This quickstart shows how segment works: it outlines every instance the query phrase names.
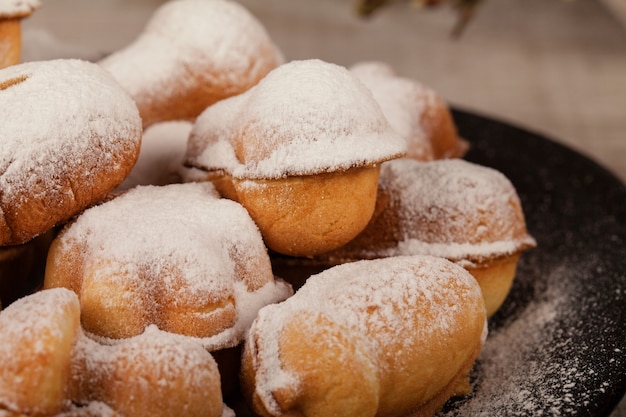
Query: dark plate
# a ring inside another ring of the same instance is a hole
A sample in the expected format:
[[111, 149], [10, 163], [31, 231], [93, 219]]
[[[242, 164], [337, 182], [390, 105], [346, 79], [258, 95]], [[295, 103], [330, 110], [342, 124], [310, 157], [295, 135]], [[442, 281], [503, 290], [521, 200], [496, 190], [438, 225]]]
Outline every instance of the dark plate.
[[538, 247], [522, 255], [514, 285], [503, 307], [490, 321], [490, 334], [473, 374], [474, 393], [469, 398], [449, 403], [444, 411], [445, 416], [608, 416], [626, 392], [626, 187], [609, 172], [589, 159], [551, 140], [523, 129], [456, 109], [454, 116], [461, 135], [472, 144], [466, 159], [501, 171], [513, 182], [521, 198], [529, 231], [537, 239]]

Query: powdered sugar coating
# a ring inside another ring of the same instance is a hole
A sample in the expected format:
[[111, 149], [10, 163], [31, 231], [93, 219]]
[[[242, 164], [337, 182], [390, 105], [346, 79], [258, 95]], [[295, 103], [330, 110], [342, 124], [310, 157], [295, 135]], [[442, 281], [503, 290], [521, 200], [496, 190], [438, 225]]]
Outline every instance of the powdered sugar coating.
[[99, 63], [111, 73], [139, 104], [157, 102], [159, 97], [175, 97], [183, 91], [192, 95], [199, 90], [205, 95], [209, 94], [219, 99], [243, 92], [283, 60], [282, 54], [274, 44], [259, 21], [237, 2], [223, 0], [173, 0], [165, 3], [156, 10], [140, 36], [129, 46], [112, 54]]
[[[292, 293], [290, 287], [282, 282], [274, 281], [268, 256], [259, 231], [243, 207], [232, 201], [218, 198], [212, 186], [206, 182], [162, 186], [142, 186], [134, 188], [113, 200], [85, 211], [59, 238], [63, 248], [80, 247], [84, 259], [83, 269], [91, 272], [94, 283], [101, 279], [112, 280], [120, 292], [109, 297], [130, 297], [127, 302], [144, 306], [146, 324], [158, 323], [162, 310], [172, 303], [180, 308], [198, 306], [232, 299], [237, 317], [228, 329], [198, 337], [209, 350], [237, 345], [261, 305], [284, 299]], [[213, 312], [198, 312], [199, 317], [207, 321]], [[125, 317], [130, 326], [138, 317]], [[124, 293], [127, 288], [134, 289], [129, 293]]]
[[[10, 357], [8, 351], [5, 350], [9, 344], [14, 343], [16, 339], [23, 337], [50, 331], [58, 337], [63, 336], [59, 333], [62, 328], [56, 328], [47, 321], [41, 319], [44, 317], [56, 317], [65, 306], [69, 306], [76, 309], [78, 308], [78, 301], [74, 293], [64, 288], [60, 288], [48, 291], [44, 294], [37, 294], [33, 296], [27, 296], [20, 299], [5, 308], [0, 314], [0, 333], [2, 336], [0, 346], [0, 351], [4, 359]], [[45, 346], [36, 343], [30, 347], [34, 352], [39, 352], [45, 349]], [[43, 340], [36, 339], [42, 344]]]
[[[0, 144], [0, 196], [1, 204], [7, 216], [16, 217], [15, 211], [33, 202], [46, 201], [42, 204], [51, 210], [44, 216], [52, 217], [50, 227], [58, 220], [52, 210], [65, 211], [61, 208], [76, 201], [89, 201], [92, 190], [108, 181], [110, 190], [123, 180], [124, 172], [137, 157], [141, 139], [141, 121], [135, 104], [106, 71], [94, 64], [79, 60], [53, 60], [14, 65], [0, 71]], [[38, 213], [24, 213], [23, 216], [36, 216]], [[7, 218], [10, 229], [12, 222]], [[75, 213], [64, 213], [69, 216]]]
[[0, 19], [7, 18], [20, 18], [28, 16], [35, 10], [41, 6], [41, 2], [38, 0], [0, 0]]
[[[389, 163], [381, 180], [381, 187], [389, 187], [390, 193], [397, 193], [403, 204], [399, 212], [401, 228], [406, 234], [398, 247], [401, 253], [422, 253], [441, 256], [456, 260], [500, 256], [517, 252], [523, 248], [534, 244], [534, 240], [527, 234], [520, 201], [514, 187], [506, 177], [496, 170], [456, 159], [422, 164], [406, 160]], [[424, 228], [411, 229], [410, 222], [426, 224]]]
[[[92, 401], [85, 405], [78, 405], [74, 404], [70, 405], [68, 410], [54, 417], [120, 417], [120, 414], [105, 403], [98, 401]], [[0, 411], [0, 416], [4, 417], [1, 412]]]
[[48, 292], [41, 292], [19, 299], [0, 312], [0, 354], [3, 360], [0, 366], [0, 409], [7, 409], [20, 412], [28, 411], [34, 414], [45, 415], [59, 411], [62, 404], [64, 387], [69, 377], [70, 351], [79, 330], [79, 314], [80, 308], [75, 294], [65, 289], [56, 289]]
[[[403, 155], [407, 147], [403, 139], [392, 130], [370, 91], [345, 68], [318, 60], [292, 61], [273, 70], [252, 89], [222, 105], [209, 107], [197, 120], [191, 135], [187, 163], [210, 170], [223, 170], [238, 178], [279, 178], [291, 175], [307, 175], [344, 170], [354, 167], [374, 164]], [[214, 133], [203, 136], [208, 130]]]
[[368, 258], [420, 254], [444, 257], [469, 268], [490, 259], [513, 254], [536, 244], [533, 238], [527, 233], [521, 203], [514, 187], [506, 177], [496, 170], [459, 159], [452, 159], [421, 162], [406, 158], [386, 162], [381, 169], [379, 192], [389, 198], [380, 215], [372, 220], [364, 232], [347, 246], [325, 256], [329, 258]]
[[392, 68], [387, 64], [380, 62], [361, 62], [351, 67], [350, 71], [354, 74], [368, 87], [379, 104], [391, 126], [403, 137], [407, 140], [409, 151], [416, 159], [425, 161], [435, 159], [434, 152], [430, 143], [422, 121], [422, 116], [428, 106], [432, 106], [436, 96], [434, 91], [416, 81], [396, 76]]
[[[280, 409], [271, 392], [281, 388], [298, 387], [300, 377], [284, 369], [281, 359], [280, 344], [281, 333], [290, 320], [303, 314], [313, 317], [318, 314], [335, 323], [353, 340], [358, 340], [359, 351], [366, 356], [364, 363], [373, 363], [378, 370], [380, 379], [393, 378], [394, 373], [416, 365], [406, 361], [409, 356], [404, 350], [424, 349], [426, 353], [431, 347], [418, 347], [435, 334], [441, 350], [454, 338], [457, 331], [476, 317], [466, 317], [467, 305], [472, 305], [473, 311], [481, 311], [482, 296], [477, 283], [465, 270], [444, 259], [424, 256], [413, 256], [353, 262], [334, 267], [309, 278], [303, 287], [292, 297], [281, 303], [262, 308], [250, 331], [248, 342], [257, 346], [255, 390], [266, 406], [278, 413]], [[482, 344], [486, 337], [486, 323], [483, 318], [480, 340]], [[419, 309], [424, 315], [415, 313]], [[317, 325], [311, 319], [311, 326]], [[405, 341], [398, 346], [400, 340]]]
[[196, 120], [189, 135], [185, 157], [185, 162], [189, 165], [210, 171], [220, 171], [231, 172], [241, 165], [233, 146], [234, 137], [237, 133], [237, 125], [242, 118], [245, 104], [249, 93], [247, 92], [218, 102], [207, 108]]
[[[167, 404], [161, 415], [188, 415], [219, 416], [222, 410], [219, 371], [212, 355], [198, 343], [191, 340], [182, 340], [153, 326], [148, 327], [142, 334], [113, 345], [102, 345], [84, 335], [79, 324], [80, 305], [77, 294], [65, 288], [55, 288], [36, 292], [15, 302], [0, 314], [0, 351], [5, 359], [0, 366], [0, 415], [54, 415], [59, 417], [94, 416], [142, 415], [129, 410], [137, 403], [142, 410], [149, 404]], [[53, 407], [39, 408], [40, 404], [50, 400], [46, 396], [59, 394]], [[2, 413], [6, 409], [15, 413]]]
[[[206, 411], [221, 405], [220, 377], [217, 365], [211, 354], [198, 343], [189, 339], [183, 340], [170, 333], [161, 331], [155, 326], [149, 326], [143, 333], [134, 337], [122, 340], [112, 345], [101, 344], [85, 336], [79, 337], [73, 351], [72, 375], [74, 386], [79, 387], [76, 391], [78, 398], [72, 399], [81, 402], [97, 400], [114, 403], [115, 399], [124, 403], [123, 407], [135, 407], [120, 394], [115, 394], [116, 390], [127, 390], [136, 396], [134, 402], [141, 404], [146, 402], [167, 404], [161, 415], [167, 415], [165, 410], [170, 413], [181, 413], [185, 411], [196, 415], [200, 409]], [[216, 409], [208, 415], [216, 415]]]

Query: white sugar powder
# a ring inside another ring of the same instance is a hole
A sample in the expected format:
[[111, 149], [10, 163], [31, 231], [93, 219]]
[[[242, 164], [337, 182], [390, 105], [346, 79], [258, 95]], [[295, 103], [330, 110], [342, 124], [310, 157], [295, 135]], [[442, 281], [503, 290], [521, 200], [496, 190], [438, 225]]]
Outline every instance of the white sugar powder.
[[114, 53], [100, 62], [138, 102], [147, 103], [158, 97], [174, 97], [182, 91], [187, 91], [192, 95], [199, 82], [205, 89], [207, 85], [224, 96], [230, 96], [246, 89], [284, 58], [270, 39], [263, 26], [242, 6], [235, 2], [219, 0], [176, 0], [167, 2], [157, 9], [139, 37], [128, 47]]
[[[66, 245], [84, 245], [85, 269], [91, 269], [95, 279], [105, 278], [122, 288], [135, 288], [128, 296], [127, 303], [139, 303], [145, 306], [147, 314], [164, 306], [157, 305], [154, 300], [160, 296], [186, 303], [213, 301], [232, 298], [237, 312], [236, 324], [217, 335], [208, 335], [201, 343], [212, 349], [234, 346], [240, 341], [259, 308], [266, 304], [282, 300], [292, 294], [290, 286], [280, 281], [274, 281], [267, 252], [258, 229], [243, 207], [232, 201], [218, 198], [213, 187], [208, 183], [191, 183], [162, 186], [139, 186], [110, 201], [85, 211], [62, 235], [61, 242]], [[246, 271], [246, 276], [240, 276], [242, 265], [258, 265], [259, 271]]]
[[369, 90], [345, 68], [318, 60], [291, 61], [273, 70], [254, 87], [231, 101], [208, 109], [198, 118], [191, 136], [187, 158], [190, 164], [211, 170], [222, 169], [239, 178], [279, 178], [289, 175], [307, 175], [348, 169], [357, 166], [371, 165], [403, 154], [407, 148], [404, 140], [392, 130]]
[[0, 191], [2, 207], [6, 205], [18, 211], [26, 201], [42, 201], [49, 206], [72, 200], [72, 193], [82, 193], [78, 197], [82, 201], [89, 198], [89, 189], [106, 185], [106, 177], [120, 177], [120, 164], [134, 162], [140, 146], [141, 121], [135, 104], [108, 73], [95, 64], [77, 60], [55, 60], [25, 63], [0, 70], [0, 154]]
[[444, 257], [467, 267], [498, 257], [510, 255], [536, 245], [535, 240], [527, 233], [521, 203], [514, 187], [504, 175], [495, 170], [459, 159], [452, 159], [423, 162], [408, 158], [401, 158], [386, 162], [382, 165], [379, 183], [380, 214], [375, 216], [361, 234], [342, 248], [320, 256], [319, 259], [369, 259], [383, 257], [421, 254]]
[[[476, 365], [476, 377], [473, 383], [473, 393], [467, 398], [455, 403], [446, 411], [440, 413], [439, 417], [484, 417], [496, 415], [511, 416], [563, 416], [570, 415], [591, 402], [593, 397], [607, 389], [611, 384], [598, 379], [598, 370], [607, 365], [599, 361], [593, 362], [583, 359], [591, 349], [600, 352], [606, 349], [601, 339], [587, 340], [580, 337], [585, 325], [579, 322], [581, 309], [586, 305], [593, 305], [594, 294], [589, 293], [584, 304], [576, 301], [572, 296], [581, 292], [576, 276], [577, 271], [586, 270], [587, 266], [578, 265], [578, 259], [563, 259], [545, 276], [538, 278], [543, 283], [549, 283], [544, 293], [538, 292], [522, 311], [499, 328], [491, 331]], [[624, 353], [614, 348], [608, 354], [618, 358], [623, 358]], [[535, 273], [542, 269], [536, 266]]]
[[392, 69], [389, 65], [379, 62], [360, 62], [349, 69], [372, 91], [374, 97], [380, 105], [383, 112], [392, 127], [403, 137], [407, 140], [408, 147], [412, 157], [424, 161], [434, 159], [434, 152], [422, 119], [427, 108], [433, 106], [436, 95], [434, 91], [413, 80], [396, 76]]
[[[395, 363], [398, 368], [404, 366], [403, 349], [391, 351], [387, 346], [403, 339], [414, 348], [423, 340], [429, 340], [433, 332], [445, 339], [454, 333], [454, 329], [467, 318], [461, 315], [461, 305], [468, 303], [482, 303], [482, 296], [476, 282], [465, 270], [441, 258], [421, 257], [400, 257], [350, 263], [334, 267], [309, 278], [296, 294], [284, 302], [261, 309], [250, 333], [253, 340], [248, 341], [258, 348], [256, 362], [257, 370], [256, 391], [270, 409], [277, 408], [271, 391], [281, 388], [297, 389], [299, 382], [297, 376], [283, 370], [280, 358], [279, 341], [284, 327], [296, 316], [307, 313], [313, 326], [315, 315], [321, 315], [345, 330], [352, 340], [359, 340], [359, 351], [364, 354], [363, 363], [371, 363], [378, 367], [381, 375], [392, 374], [398, 369], [386, 369], [383, 363]], [[427, 318], [415, 314], [415, 305], [427, 314]]]

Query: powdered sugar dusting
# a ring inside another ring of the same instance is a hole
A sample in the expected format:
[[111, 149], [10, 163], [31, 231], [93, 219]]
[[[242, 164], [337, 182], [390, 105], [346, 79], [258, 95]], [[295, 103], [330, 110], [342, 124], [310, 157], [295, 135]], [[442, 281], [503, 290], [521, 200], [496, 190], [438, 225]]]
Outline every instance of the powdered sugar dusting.
[[458, 159], [441, 160], [422, 162], [406, 158], [383, 163], [379, 183], [379, 194], [390, 198], [379, 217], [374, 218], [362, 233], [345, 247], [323, 256], [331, 258], [368, 258], [420, 254], [444, 257], [467, 267], [494, 258], [513, 254], [535, 245], [534, 239], [527, 233], [520, 201], [515, 189], [508, 179], [496, 170]]
[[[41, 292], [19, 299], [0, 312], [0, 355], [3, 359], [0, 368], [0, 409], [19, 410], [25, 398], [23, 394], [36, 390], [33, 395], [49, 394], [54, 396], [55, 383], [63, 384], [65, 373], [59, 368], [69, 363], [69, 349], [79, 327], [79, 306], [76, 294], [66, 289], [56, 289], [45, 292]], [[39, 384], [47, 384], [47, 391], [39, 390]]]
[[[0, 185], [2, 206], [17, 210], [29, 200], [42, 200], [52, 208], [71, 200], [71, 196], [86, 189], [102, 188], [103, 177], [117, 179], [129, 160], [134, 162], [140, 145], [141, 122], [135, 104], [107, 72], [94, 64], [78, 60], [55, 60], [27, 63], [6, 68], [0, 71], [0, 141], [2, 148], [0, 155]], [[87, 197], [75, 197], [82, 201]], [[81, 184], [72, 184], [79, 179]]]
[[218, 102], [209, 107], [196, 119], [189, 136], [185, 158], [187, 164], [212, 171], [222, 171], [233, 172], [241, 163], [236, 154], [233, 144], [234, 138], [237, 133], [235, 126], [243, 116], [242, 112], [249, 93], [245, 93]]
[[190, 340], [181, 339], [170, 333], [161, 331], [155, 326], [148, 326], [143, 333], [137, 336], [119, 341], [112, 345], [101, 344], [85, 336], [78, 338], [73, 354], [75, 362], [86, 365], [86, 369], [77, 368], [81, 375], [74, 375], [78, 379], [91, 375], [93, 380], [103, 381], [103, 374], [110, 373], [120, 360], [133, 364], [138, 367], [145, 363], [160, 367], [159, 373], [163, 379], [162, 383], [166, 384], [172, 378], [184, 374], [186, 387], [190, 390], [215, 387], [219, 385], [218, 374], [215, 363], [211, 355], [199, 344]]
[[[119, 281], [120, 288], [132, 287], [138, 289], [132, 293], [151, 309], [168, 308], [155, 302], [160, 297], [193, 304], [233, 298], [238, 317], [233, 327], [217, 334], [207, 335], [206, 345], [226, 347], [237, 344], [251, 321], [251, 315], [265, 303], [281, 300], [290, 295], [290, 286], [273, 281], [268, 255], [259, 231], [243, 207], [232, 201], [218, 198], [212, 186], [207, 183], [188, 183], [160, 187], [150, 186], [136, 187], [113, 200], [88, 210], [79, 217], [62, 235], [64, 245], [85, 244], [85, 269], [91, 268], [95, 276]], [[256, 266], [256, 271], [240, 271], [241, 265]]]
[[392, 127], [403, 137], [407, 140], [409, 154], [416, 159], [425, 161], [435, 159], [434, 152], [424, 125], [421, 119], [426, 109], [433, 106], [436, 95], [434, 91], [416, 81], [396, 76], [392, 68], [387, 64], [380, 62], [360, 62], [349, 69], [371, 90], [374, 97], [380, 105], [383, 112]]
[[282, 56], [269, 37], [264, 28], [244, 7], [235, 2], [220, 0], [175, 0], [167, 2], [157, 9], [140, 36], [128, 47], [114, 53], [100, 62], [138, 102], [149, 102], [156, 97], [172, 97], [181, 91], [187, 91], [193, 95], [196, 85], [217, 95], [225, 97], [242, 92], [253, 84], [269, 70], [283, 60]]
[[[521, 204], [514, 187], [506, 177], [498, 171], [459, 159], [435, 161], [428, 163], [420, 163], [405, 159], [387, 163], [381, 176], [381, 188], [389, 187], [390, 194], [399, 193], [402, 204], [399, 213], [406, 239], [417, 238], [430, 243], [466, 243], [475, 244], [494, 241], [490, 237], [503, 241], [510, 241], [526, 238], [524, 219], [519, 217]], [[419, 232], [414, 237], [408, 223], [417, 219], [430, 226]], [[437, 227], [442, 221], [445, 226]]]
[[[369, 90], [343, 67], [318, 60], [291, 61], [273, 70], [254, 87], [231, 103], [207, 110], [197, 119], [195, 132], [208, 131], [202, 124], [207, 123], [217, 128], [217, 132], [207, 137], [192, 133], [187, 160], [190, 164], [213, 170], [224, 170], [239, 178], [279, 178], [289, 175], [306, 175], [343, 170], [357, 166], [371, 165], [402, 155], [406, 149], [405, 141], [392, 130]], [[231, 121], [236, 121], [232, 126], [224, 126]], [[215, 145], [216, 141], [224, 141], [223, 145]], [[214, 154], [212, 149], [220, 149], [220, 153]], [[230, 154], [222, 157], [224, 149]]]
[[[545, 292], [539, 293], [517, 316], [510, 319], [505, 326], [492, 330], [477, 363], [473, 394], [462, 402], [453, 405], [446, 411], [441, 413], [441, 417], [490, 416], [497, 410], [500, 415], [515, 416], [529, 416], [542, 415], [551, 416], [576, 415], [596, 395], [593, 390], [604, 391], [610, 386], [598, 378], [600, 367], [606, 365], [598, 362], [583, 360], [583, 356], [594, 354], [587, 342], [595, 345], [594, 350], [611, 348], [592, 341], [581, 340], [580, 336], [587, 325], [567, 311], [572, 308], [585, 308], [584, 305], [593, 305], [593, 295], [589, 294], [587, 302], [579, 303], [571, 299], [572, 294], [580, 293], [579, 284], [568, 279], [576, 268], [576, 259], [563, 259], [549, 274], [541, 279], [541, 284], [549, 283]], [[623, 362], [623, 352], [619, 349], [613, 349], [611, 355]]]
[[[61, 413], [54, 417], [120, 417], [120, 414], [105, 403], [98, 401], [92, 401], [87, 404], [79, 406], [72, 404], [67, 411]], [[2, 416], [1, 411], [0, 416]]]
[[[5, 349], [11, 344], [15, 343], [15, 340], [25, 336], [30, 337], [44, 331], [55, 331], [54, 326], [50, 326], [49, 322], [41, 318], [57, 316], [60, 306], [71, 305], [74, 307], [78, 306], [76, 297], [74, 293], [66, 289], [55, 289], [42, 294], [37, 294], [33, 296], [27, 296], [18, 300], [10, 305], [0, 312], [0, 352], [3, 352], [2, 357], [9, 359], [10, 355]], [[36, 344], [30, 347], [36, 351], [45, 348]]]
[[[257, 393], [272, 407], [273, 401], [271, 391], [284, 385], [297, 387], [298, 377], [282, 370], [278, 341], [283, 327], [290, 319], [304, 313], [320, 314], [341, 326], [350, 336], [359, 340], [370, 361], [379, 367], [383, 378], [393, 378], [394, 369], [385, 369], [385, 363], [394, 363], [399, 367], [407, 366], [402, 348], [390, 350], [387, 346], [401, 340], [405, 340], [404, 346], [413, 349], [433, 334], [437, 334], [438, 343], [444, 346], [455, 333], [455, 329], [465, 321], [476, 319], [464, 316], [467, 310], [461, 307], [467, 303], [477, 306], [482, 304], [482, 296], [478, 285], [465, 270], [441, 258], [415, 256], [380, 259], [372, 261], [361, 261], [337, 266], [309, 278], [305, 284], [294, 296], [279, 304], [262, 308], [250, 334], [257, 337], [249, 343], [260, 345], [257, 363], [262, 365], [257, 371]], [[417, 305], [424, 316], [414, 314]]]
[[[219, 229], [220, 225], [212, 217], [201, 212], [216, 210], [219, 204], [211, 188], [187, 184], [183, 187], [138, 187], [112, 201], [88, 210], [76, 220], [63, 236], [66, 241], [86, 242], [88, 246], [85, 255], [86, 259], [102, 259], [114, 261], [112, 269], [124, 264], [130, 276], [140, 276], [142, 267], [153, 269], [156, 276], [159, 269], [166, 268], [170, 262], [184, 266], [186, 280], [196, 285], [225, 292], [228, 281], [223, 274], [232, 269], [227, 253], [211, 235], [207, 236], [207, 230]], [[98, 267], [98, 273], [104, 275], [112, 274], [106, 267]], [[149, 288], [154, 283], [145, 283]], [[206, 271], [217, 271], [207, 275]]]
[[237, 301], [236, 305], [237, 313], [237, 321], [229, 328], [213, 336], [205, 337], [196, 337], [171, 333], [173, 336], [183, 340], [193, 340], [200, 344], [208, 351], [214, 351], [231, 347], [236, 345], [243, 341], [252, 323], [256, 318], [258, 313], [261, 308], [283, 301], [293, 295], [293, 291], [291, 286], [283, 280], [276, 279], [276, 281], [267, 283], [260, 288], [254, 291], [249, 291], [244, 284], [237, 282], [234, 283], [234, 297]]
[[[428, 304], [435, 315], [429, 325], [419, 329], [428, 332], [436, 332], [453, 326], [454, 316], [449, 315], [449, 308], [454, 309], [455, 304], [462, 304], [461, 297], [455, 292], [460, 290], [456, 286], [450, 287], [450, 283], [457, 280], [456, 274], [460, 274], [458, 285], [471, 293], [472, 280], [466, 278], [465, 271], [453, 268], [442, 260], [425, 257], [397, 257], [371, 261], [363, 261], [337, 266], [310, 278], [298, 292], [299, 304], [306, 300], [313, 300], [306, 303], [306, 308], [316, 309], [340, 320], [347, 328], [358, 329], [375, 329], [374, 333], [384, 332], [386, 328], [393, 333], [382, 337], [383, 341], [399, 337], [406, 330], [404, 326], [413, 327], [411, 309], [394, 309], [399, 300], [408, 305]], [[364, 314], [360, 310], [364, 307], [377, 306], [376, 315]], [[449, 297], [451, 301], [444, 306], [439, 302]], [[407, 325], [406, 320], [412, 322]]]
[[245, 344], [247, 349], [253, 350], [251, 359], [256, 372], [255, 379], [255, 391], [263, 402], [266, 408], [279, 414], [280, 408], [271, 392], [285, 387], [299, 387], [300, 382], [298, 376], [283, 368], [280, 358], [280, 338], [279, 334], [285, 323], [286, 314], [280, 314], [284, 309], [285, 302], [279, 304], [269, 305], [259, 310], [258, 314], [249, 331]]
[[475, 267], [479, 262], [503, 256], [511, 255], [520, 251], [520, 243], [515, 241], [504, 241], [474, 244], [462, 243], [428, 243], [414, 239], [410, 239], [405, 241], [400, 242], [397, 247], [386, 252], [388, 256], [398, 256], [412, 254], [419, 254], [444, 257], [451, 260], [464, 267]]
[[0, 0], [0, 19], [5, 18], [10, 18], [25, 17], [31, 14], [35, 10], [41, 6], [41, 2], [38, 0]]

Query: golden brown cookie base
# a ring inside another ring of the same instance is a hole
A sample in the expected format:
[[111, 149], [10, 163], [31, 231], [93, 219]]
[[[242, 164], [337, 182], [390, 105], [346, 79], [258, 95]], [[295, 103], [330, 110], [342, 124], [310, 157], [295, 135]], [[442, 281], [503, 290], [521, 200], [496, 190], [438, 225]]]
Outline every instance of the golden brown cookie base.
[[488, 262], [486, 265], [474, 268], [467, 268], [470, 273], [476, 278], [481, 288], [485, 302], [488, 317], [491, 317], [501, 306], [505, 300], [511, 288], [516, 273], [516, 269], [520, 253], [501, 258]]
[[342, 172], [269, 180], [241, 180], [235, 179], [233, 184], [237, 195], [237, 199], [248, 211], [257, 224], [268, 247], [276, 252], [294, 256], [312, 256], [340, 247], [355, 237], [368, 223], [374, 210], [380, 165], [371, 167], [355, 168]]

